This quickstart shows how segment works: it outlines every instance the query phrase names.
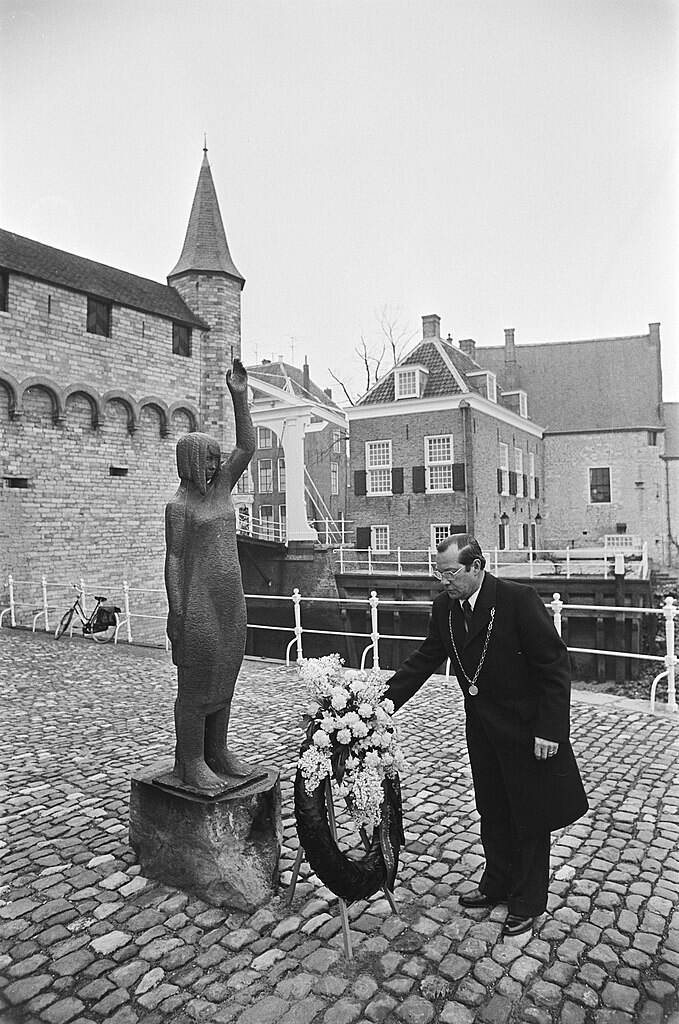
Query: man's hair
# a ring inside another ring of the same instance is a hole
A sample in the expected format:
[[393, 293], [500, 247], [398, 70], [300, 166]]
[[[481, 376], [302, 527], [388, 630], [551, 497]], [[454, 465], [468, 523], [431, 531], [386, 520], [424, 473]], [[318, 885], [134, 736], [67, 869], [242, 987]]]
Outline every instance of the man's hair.
[[442, 553], [455, 544], [457, 548], [459, 562], [467, 567], [471, 566], [474, 560], [477, 559], [481, 562], [481, 568], [485, 569], [486, 561], [478, 541], [473, 535], [466, 533], [455, 534], [449, 535], [437, 544], [437, 552]]

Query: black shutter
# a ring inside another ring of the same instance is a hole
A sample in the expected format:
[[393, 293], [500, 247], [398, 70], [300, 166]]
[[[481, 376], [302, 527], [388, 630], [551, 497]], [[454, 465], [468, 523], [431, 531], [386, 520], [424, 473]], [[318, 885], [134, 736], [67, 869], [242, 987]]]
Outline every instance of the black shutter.
[[526, 474], [523, 474], [523, 495], [527, 497], [528, 495], [528, 478]]
[[465, 467], [464, 463], [455, 463], [452, 468], [453, 486], [453, 491], [465, 491]]
[[354, 494], [357, 496], [365, 496], [367, 492], [366, 489], [366, 471], [362, 470], [358, 470], [354, 472]]
[[503, 472], [501, 468], [497, 468], [497, 488], [498, 494], [503, 494]]
[[391, 474], [392, 476], [392, 494], [404, 494], [404, 473], [403, 468], [392, 468]]
[[517, 495], [517, 475], [515, 471], [509, 470], [509, 491], [510, 495]]
[[425, 482], [425, 466], [414, 466], [412, 470], [412, 489], [413, 493], [424, 493], [426, 489]]
[[371, 527], [357, 527], [356, 532], [356, 550], [364, 550], [370, 547], [371, 535]]
[[537, 476], [535, 479], [535, 497], [539, 499], [540, 493], [539, 479]]

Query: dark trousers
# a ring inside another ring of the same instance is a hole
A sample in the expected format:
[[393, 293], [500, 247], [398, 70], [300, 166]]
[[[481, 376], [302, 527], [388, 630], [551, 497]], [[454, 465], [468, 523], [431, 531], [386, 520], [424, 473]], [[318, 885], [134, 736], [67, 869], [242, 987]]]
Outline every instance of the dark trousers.
[[486, 866], [478, 888], [490, 897], [507, 899], [509, 913], [522, 917], [535, 917], [546, 910], [549, 874], [550, 834], [519, 838], [509, 822], [488, 821], [481, 818], [481, 839], [486, 860]]
[[537, 916], [546, 910], [549, 877], [550, 831], [527, 834], [526, 828], [519, 829], [513, 819], [510, 808], [510, 802], [504, 780], [504, 772], [511, 759], [505, 754], [499, 757], [497, 744], [490, 740], [482, 723], [472, 706], [467, 712], [467, 738], [477, 805], [481, 820], [481, 839], [486, 861], [486, 866], [478, 888], [490, 897], [507, 900], [510, 913], [523, 917]]

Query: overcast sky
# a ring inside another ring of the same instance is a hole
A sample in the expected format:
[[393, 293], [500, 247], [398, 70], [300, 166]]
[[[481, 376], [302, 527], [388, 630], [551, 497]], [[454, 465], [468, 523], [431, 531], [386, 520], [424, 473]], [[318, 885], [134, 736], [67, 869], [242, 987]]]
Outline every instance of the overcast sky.
[[443, 336], [474, 337], [479, 345], [502, 344], [504, 327], [515, 327], [517, 343], [645, 333], [649, 322], [661, 321], [665, 399], [679, 402], [677, 4], [665, 0], [210, 0], [0, 0], [0, 224], [23, 235], [161, 281], [179, 257], [201, 161], [204, 130], [233, 260], [247, 281], [243, 297], [243, 355], [246, 362], [281, 355], [299, 365], [307, 354], [314, 380], [330, 385], [328, 367], [358, 386], [362, 380], [352, 354], [362, 335], [370, 342], [379, 335], [376, 313], [385, 306], [419, 337], [421, 315], [439, 313]]

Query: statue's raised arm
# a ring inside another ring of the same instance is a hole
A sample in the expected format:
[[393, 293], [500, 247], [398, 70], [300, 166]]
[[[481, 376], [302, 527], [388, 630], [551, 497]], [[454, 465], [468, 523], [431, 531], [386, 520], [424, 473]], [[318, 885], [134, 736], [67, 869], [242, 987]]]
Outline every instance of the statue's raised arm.
[[255, 432], [247, 402], [248, 380], [247, 371], [238, 358], [234, 359], [232, 368], [226, 373], [226, 382], [232, 398], [235, 419], [236, 439], [236, 445], [224, 465], [222, 471], [226, 473], [230, 488], [233, 488], [251, 460], [256, 447]]

